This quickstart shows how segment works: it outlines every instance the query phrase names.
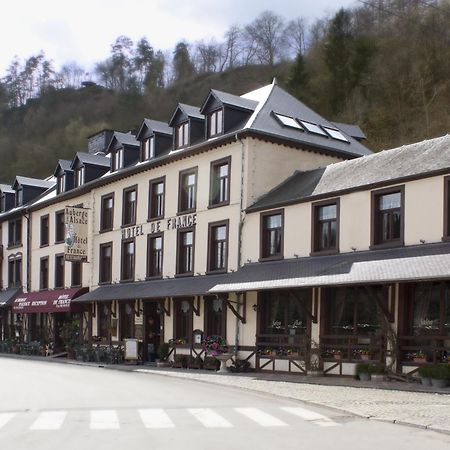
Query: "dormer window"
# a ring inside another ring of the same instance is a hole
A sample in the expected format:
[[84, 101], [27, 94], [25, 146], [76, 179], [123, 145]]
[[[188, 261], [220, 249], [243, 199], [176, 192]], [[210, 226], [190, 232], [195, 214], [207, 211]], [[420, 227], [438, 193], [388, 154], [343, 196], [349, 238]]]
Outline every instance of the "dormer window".
[[124, 155], [123, 148], [121, 148], [111, 154], [112, 162], [112, 171], [116, 171], [123, 168], [124, 166]]
[[16, 190], [15, 202], [15, 206], [17, 207], [22, 205], [23, 203], [23, 188], [21, 187]]
[[85, 168], [86, 167], [82, 166], [75, 170], [75, 187], [78, 187], [84, 184], [85, 174]]
[[146, 161], [155, 157], [155, 140], [154, 136], [152, 136], [142, 141], [142, 145], [141, 162]]
[[0, 213], [5, 212], [6, 210], [6, 194], [2, 193], [2, 195], [0, 197]]
[[224, 110], [220, 109], [216, 111], [212, 113], [211, 113], [208, 119], [208, 137], [212, 137], [223, 133], [223, 111]]
[[63, 172], [63, 174], [57, 177], [57, 194], [63, 193], [65, 190], [65, 175]]
[[189, 128], [189, 122], [185, 122], [177, 127], [176, 130], [176, 143], [175, 148], [179, 148], [187, 146], [189, 142], [188, 138]]

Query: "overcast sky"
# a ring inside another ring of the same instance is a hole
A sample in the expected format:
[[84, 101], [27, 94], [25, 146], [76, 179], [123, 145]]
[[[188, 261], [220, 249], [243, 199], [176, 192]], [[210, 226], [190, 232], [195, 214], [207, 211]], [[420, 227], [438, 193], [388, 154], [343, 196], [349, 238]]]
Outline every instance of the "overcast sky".
[[16, 54], [22, 60], [43, 50], [47, 58], [53, 60], [57, 69], [66, 62], [76, 61], [89, 71], [93, 64], [108, 57], [111, 43], [120, 35], [129, 36], [134, 41], [145, 36], [154, 48], [163, 50], [172, 49], [177, 42], [184, 39], [190, 42], [214, 37], [219, 41], [232, 24], [248, 24], [260, 13], [265, 10], [271, 10], [288, 20], [298, 17], [304, 17], [310, 23], [319, 18], [332, 14], [340, 8], [354, 4], [356, 0], [152, 0], [78, 0], [77, 2], [60, 0], [13, 0], [2, 2], [0, 25], [0, 77], [5, 76], [5, 71]]

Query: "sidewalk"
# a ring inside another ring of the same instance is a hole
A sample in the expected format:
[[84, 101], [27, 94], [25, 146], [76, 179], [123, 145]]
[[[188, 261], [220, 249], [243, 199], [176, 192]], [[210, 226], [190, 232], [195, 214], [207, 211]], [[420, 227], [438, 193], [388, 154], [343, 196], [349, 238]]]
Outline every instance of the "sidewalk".
[[450, 434], [450, 388], [437, 391], [412, 383], [390, 382], [361, 382], [353, 379], [332, 377], [322, 377], [312, 378], [287, 374], [253, 373], [224, 375], [200, 370], [188, 370], [129, 365], [107, 365], [69, 360], [46, 359], [35, 357], [2, 354], [0, 356], [42, 361], [98, 367], [103, 367], [108, 369], [160, 375], [187, 379], [245, 389], [289, 398], [332, 408], [365, 418], [403, 424]]

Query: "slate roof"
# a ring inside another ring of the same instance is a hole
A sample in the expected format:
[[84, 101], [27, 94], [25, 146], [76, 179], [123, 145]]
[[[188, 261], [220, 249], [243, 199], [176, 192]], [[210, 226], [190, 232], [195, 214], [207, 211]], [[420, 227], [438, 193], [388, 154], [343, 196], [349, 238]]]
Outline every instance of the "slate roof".
[[0, 184], [0, 191], [4, 193], [9, 193], [14, 194], [15, 192], [10, 185], [6, 184]]
[[[335, 124], [327, 120], [275, 84], [273, 84], [267, 99], [255, 110], [254, 115], [249, 122], [249, 128], [267, 134], [284, 138], [293, 141], [303, 143], [307, 145], [344, 154], [350, 157], [356, 157], [370, 154], [373, 152], [350, 136], [342, 129], [340, 130], [348, 140], [350, 142], [344, 142], [324, 136], [284, 126], [274, 117], [273, 112], [299, 119], [319, 125], [332, 128], [336, 128]], [[243, 97], [251, 99], [251, 92]]]
[[14, 300], [22, 291], [21, 288], [11, 288], [1, 291], [0, 289], [0, 308], [4, 308], [9, 306]]
[[138, 298], [147, 299], [152, 298], [175, 297], [202, 295], [208, 293], [209, 289], [218, 284], [227, 280], [227, 274], [215, 275], [200, 276], [181, 278], [175, 278], [128, 283], [122, 283], [102, 286], [92, 291], [73, 300], [73, 303], [80, 302], [101, 301], [122, 300], [126, 300]]
[[358, 125], [341, 123], [336, 122], [332, 122], [336, 127], [343, 131], [348, 135], [356, 139], [367, 139], [367, 137], [365, 134]]
[[77, 152], [75, 158], [73, 159], [77, 158], [84, 164], [88, 164], [106, 167], [110, 167], [110, 159], [102, 155], [98, 155], [87, 153], [81, 152]]
[[60, 166], [61, 167], [63, 171], [72, 171], [71, 166], [72, 161], [68, 160], [67, 160], [62, 159], [58, 160], [58, 166]]
[[154, 132], [170, 135], [172, 135], [172, 128], [168, 126], [169, 125], [165, 122], [148, 119], [146, 117], [143, 122], [148, 128], [150, 130]]
[[[211, 89], [210, 93], [222, 103], [222, 104], [235, 107], [246, 110], [250, 111], [254, 111], [259, 102], [252, 100], [239, 96], [220, 91], [219, 90]], [[202, 111], [209, 98], [209, 94], [204, 103], [200, 109]]]
[[108, 149], [109, 149], [114, 139], [116, 139], [120, 144], [130, 146], [138, 147], [139, 143], [136, 139], [134, 135], [130, 133], [125, 133], [117, 131], [114, 131], [113, 136], [111, 139], [109, 146], [108, 144]]
[[210, 289], [211, 293], [246, 291], [268, 289], [279, 289], [335, 285], [346, 285], [384, 283], [403, 281], [415, 281], [450, 278], [450, 243], [437, 243], [391, 249], [348, 253], [329, 256], [306, 257], [278, 261], [246, 264], [235, 273], [228, 274], [228, 279], [227, 283], [221, 283]]
[[39, 179], [31, 178], [20, 176], [16, 176], [15, 181], [13, 185], [17, 182], [18, 184], [35, 187], [46, 189], [53, 187], [55, 185], [55, 181], [51, 181]]
[[249, 207], [248, 211], [259, 210], [281, 205], [299, 202], [318, 196], [330, 196], [334, 193], [386, 182], [394, 183], [406, 177], [417, 176], [450, 169], [450, 135], [449, 135], [408, 145], [366, 156], [329, 165], [325, 167], [305, 172], [296, 171], [293, 175]]

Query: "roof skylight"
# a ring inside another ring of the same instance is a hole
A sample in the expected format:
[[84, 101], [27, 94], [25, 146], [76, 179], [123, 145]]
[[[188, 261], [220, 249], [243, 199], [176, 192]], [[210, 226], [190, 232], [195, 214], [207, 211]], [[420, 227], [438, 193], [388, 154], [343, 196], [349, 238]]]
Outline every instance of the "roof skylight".
[[327, 127], [323, 127], [326, 132], [334, 139], [339, 140], [345, 142], [349, 142], [349, 141], [339, 130]]
[[275, 117], [285, 126], [297, 129], [303, 131], [302, 127], [300, 125], [294, 118], [276, 113], [274, 113]]
[[313, 133], [328, 137], [327, 133], [321, 128], [316, 124], [299, 119], [300, 122], [306, 129], [308, 131], [311, 133]]

